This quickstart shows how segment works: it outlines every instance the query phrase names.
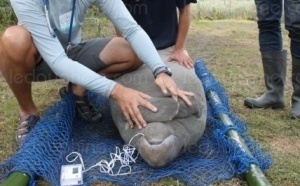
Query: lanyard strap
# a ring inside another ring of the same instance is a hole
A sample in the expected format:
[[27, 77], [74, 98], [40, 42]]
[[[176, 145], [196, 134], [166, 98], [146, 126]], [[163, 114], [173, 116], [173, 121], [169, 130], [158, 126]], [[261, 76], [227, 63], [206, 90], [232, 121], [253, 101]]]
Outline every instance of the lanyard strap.
[[73, 0], [72, 10], [71, 17], [70, 25], [68, 37], [68, 45], [67, 50], [71, 47], [72, 31], [74, 16], [75, 10], [76, 0]]
[[[68, 36], [68, 45], [66, 49], [67, 51], [71, 49], [72, 47], [71, 43], [72, 35], [72, 31], [74, 16], [75, 12], [76, 0], [73, 0], [72, 3], [72, 10], [71, 15], [70, 26]], [[56, 37], [56, 36], [55, 32], [51, 26], [49, 16], [49, 1], [47, 0], [43, 0], [45, 11], [47, 22], [50, 34], [54, 37]]]
[[43, 0], [45, 13], [47, 24], [49, 31], [50, 35], [54, 38], [56, 37], [55, 30], [54, 32], [55, 29], [51, 27], [51, 25], [49, 15], [49, 4], [48, 0]]

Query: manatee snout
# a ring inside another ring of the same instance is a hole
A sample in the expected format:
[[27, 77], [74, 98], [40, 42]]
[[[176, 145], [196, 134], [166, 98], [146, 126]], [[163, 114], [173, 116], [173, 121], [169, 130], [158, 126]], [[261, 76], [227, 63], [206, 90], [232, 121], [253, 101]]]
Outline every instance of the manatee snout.
[[137, 149], [141, 156], [150, 166], [155, 167], [160, 167], [164, 166], [171, 161], [177, 157], [183, 147], [181, 140], [179, 140], [177, 136], [174, 135], [174, 131], [169, 126], [159, 122], [149, 123], [144, 132], [144, 136], [140, 138], [137, 145]]

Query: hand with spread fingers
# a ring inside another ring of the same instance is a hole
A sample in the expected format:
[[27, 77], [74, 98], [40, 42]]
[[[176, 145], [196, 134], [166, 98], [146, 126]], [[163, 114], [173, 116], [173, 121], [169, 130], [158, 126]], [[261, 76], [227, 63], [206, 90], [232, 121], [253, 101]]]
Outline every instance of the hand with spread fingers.
[[189, 96], [193, 97], [195, 93], [184, 91], [178, 88], [177, 84], [174, 81], [168, 74], [164, 73], [160, 73], [156, 78], [155, 80], [155, 84], [159, 87], [160, 87], [163, 93], [166, 94], [170, 93], [175, 101], [178, 101], [178, 97], [182, 99], [188, 106], [192, 106], [192, 104], [189, 100], [187, 96]]
[[174, 50], [174, 51], [170, 56], [168, 59], [169, 62], [174, 61], [176, 61], [181, 65], [189, 69], [192, 69], [193, 67], [193, 61], [190, 57], [187, 51], [183, 49], [176, 49], [178, 50]]
[[125, 87], [120, 84], [117, 84], [112, 91], [110, 95], [111, 98], [117, 102], [123, 113], [123, 114], [131, 127], [132, 128], [134, 127], [134, 123], [140, 129], [141, 129], [147, 125], [147, 124], [138, 108], [139, 105], [143, 106], [147, 108], [153, 112], [157, 112], [157, 108], [147, 100], [151, 99], [150, 98], [150, 96], [139, 91], [137, 91], [133, 89]]

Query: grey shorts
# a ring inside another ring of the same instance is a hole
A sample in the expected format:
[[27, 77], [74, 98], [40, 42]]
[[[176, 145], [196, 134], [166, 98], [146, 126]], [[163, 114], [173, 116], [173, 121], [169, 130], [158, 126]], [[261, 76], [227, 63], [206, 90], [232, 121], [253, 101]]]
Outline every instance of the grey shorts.
[[[107, 44], [112, 38], [96, 38], [98, 39], [94, 39], [81, 42], [80, 44], [68, 52], [68, 57], [73, 60], [76, 61], [90, 69], [96, 72], [98, 72], [106, 66], [105, 64], [99, 57], [100, 52], [104, 49]], [[52, 79], [59, 79], [48, 65], [43, 59], [41, 59], [36, 66], [36, 67], [33, 72], [33, 81], [44, 81]]]

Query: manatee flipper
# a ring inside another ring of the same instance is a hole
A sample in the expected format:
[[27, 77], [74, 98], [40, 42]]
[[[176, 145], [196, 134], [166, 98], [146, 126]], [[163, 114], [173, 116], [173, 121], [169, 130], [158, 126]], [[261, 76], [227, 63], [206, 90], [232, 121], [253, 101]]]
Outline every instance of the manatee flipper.
[[202, 110], [200, 108], [201, 104], [197, 104], [197, 102], [200, 100], [193, 97], [188, 97], [188, 98], [193, 105], [192, 106], [188, 106], [182, 99], [179, 99], [178, 104], [179, 102], [179, 110], [177, 116], [176, 114], [176, 118], [184, 118], [189, 116], [194, 115], [197, 117], [200, 117], [201, 113], [198, 111]]

